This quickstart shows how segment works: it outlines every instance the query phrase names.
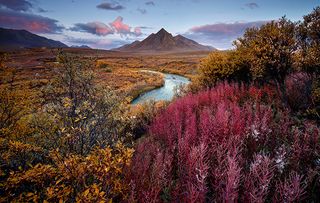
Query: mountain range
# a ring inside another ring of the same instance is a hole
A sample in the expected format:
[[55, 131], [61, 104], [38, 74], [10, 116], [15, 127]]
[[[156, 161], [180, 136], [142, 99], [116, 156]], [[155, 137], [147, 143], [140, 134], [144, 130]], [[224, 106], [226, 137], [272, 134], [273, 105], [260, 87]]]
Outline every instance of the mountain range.
[[147, 38], [142, 41], [134, 41], [133, 43], [125, 45], [121, 47], [112, 50], [123, 52], [175, 52], [198, 51], [210, 51], [216, 49], [214, 48], [209, 46], [205, 46], [198, 43], [181, 35], [174, 36], [163, 28], [155, 34], [153, 33], [147, 37]]
[[29, 32], [25, 30], [16, 30], [10, 29], [0, 28], [0, 50], [4, 50], [4, 51], [21, 49], [26, 48], [44, 47], [51, 48], [58, 48], [69, 47], [61, 42], [49, 39], [46, 38]]
[[[215, 50], [215, 48], [209, 46], [205, 46], [198, 43], [181, 35], [174, 36], [163, 28], [155, 34], [153, 33], [146, 38], [142, 41], [137, 41], [112, 50], [122, 52], [140, 52], [144, 53], [155, 52], [177, 52], [200, 51], [208, 51]], [[0, 28], [0, 50], [7, 51], [28, 48], [44, 47], [49, 48], [64, 48], [69, 46], [61, 42], [53, 40], [37, 35], [25, 30], [19, 30]], [[82, 46], [72, 46], [75, 48], [91, 48], [88, 46], [84, 45]]]

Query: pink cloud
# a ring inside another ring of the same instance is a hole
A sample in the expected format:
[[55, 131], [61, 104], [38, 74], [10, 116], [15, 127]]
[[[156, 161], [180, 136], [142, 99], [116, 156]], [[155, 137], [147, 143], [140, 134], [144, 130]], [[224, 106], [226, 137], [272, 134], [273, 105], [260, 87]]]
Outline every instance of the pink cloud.
[[119, 16], [111, 23], [110, 24], [115, 30], [117, 33], [122, 34], [128, 34], [130, 33], [130, 29], [132, 28], [128, 27], [130, 26], [123, 23], [123, 17]]
[[141, 27], [136, 27], [133, 29], [128, 25], [124, 23], [123, 22], [123, 18], [119, 15], [115, 20], [108, 25], [104, 23], [100, 22], [79, 23], [75, 24], [70, 30], [74, 31], [85, 32], [93, 34], [100, 36], [105, 36], [111, 34], [119, 34], [122, 36], [130, 35], [134, 36], [138, 36], [142, 35]]

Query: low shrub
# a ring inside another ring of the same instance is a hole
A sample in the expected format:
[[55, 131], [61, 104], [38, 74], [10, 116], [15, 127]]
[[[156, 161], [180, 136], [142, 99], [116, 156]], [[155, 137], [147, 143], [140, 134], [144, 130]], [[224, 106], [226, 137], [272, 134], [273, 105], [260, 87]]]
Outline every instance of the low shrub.
[[232, 202], [236, 201], [247, 202], [263, 202], [267, 201], [286, 202], [310, 201], [316, 202], [320, 200], [318, 191], [320, 190], [319, 177], [320, 129], [314, 124], [306, 121], [298, 123], [290, 117], [289, 111], [282, 107], [280, 99], [272, 90], [267, 87], [260, 88], [235, 84], [221, 83], [211, 90], [204, 91], [178, 99], [155, 118], [149, 128], [149, 136], [140, 141], [137, 145], [128, 179], [131, 186], [130, 202]]
[[97, 61], [97, 67], [100, 69], [102, 69], [106, 72], [112, 72], [112, 70], [106, 62], [101, 61]]
[[0, 55], [0, 68], [3, 73], [0, 89], [0, 202], [116, 202], [127, 198], [129, 186], [125, 181], [125, 171], [131, 161], [133, 150], [129, 147], [131, 143], [131, 134], [126, 128], [130, 123], [127, 113], [129, 106], [127, 101], [118, 93], [113, 92], [110, 88], [97, 86], [91, 60], [80, 61], [77, 56], [67, 55], [59, 53], [55, 77], [50, 80], [35, 99], [30, 99], [30, 90], [13, 86], [14, 82], [13, 72], [2, 64]]
[[[52, 150], [46, 159], [50, 162], [44, 163], [39, 163], [30, 167], [26, 170], [22, 170], [12, 171], [8, 174], [5, 182], [0, 184], [0, 192], [3, 194], [0, 198], [1, 202], [61, 202], [105, 202], [115, 200], [126, 199], [129, 187], [124, 181], [124, 171], [130, 163], [133, 150], [125, 147], [121, 144], [117, 144], [114, 149], [108, 148], [93, 150], [90, 154], [85, 157], [77, 155], [70, 155], [63, 157], [58, 150]], [[30, 152], [35, 148], [28, 147]], [[15, 154], [23, 154], [20, 151]]]

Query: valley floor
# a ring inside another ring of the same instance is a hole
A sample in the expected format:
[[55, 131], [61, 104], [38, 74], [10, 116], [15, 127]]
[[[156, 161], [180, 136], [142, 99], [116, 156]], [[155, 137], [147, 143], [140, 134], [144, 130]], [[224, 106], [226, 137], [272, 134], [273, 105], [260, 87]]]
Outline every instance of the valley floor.
[[[208, 52], [165, 53], [152, 54], [124, 53], [112, 51], [98, 50], [90, 49], [68, 48], [63, 50], [64, 52], [77, 55], [82, 59], [92, 58], [96, 64], [95, 71], [100, 84], [104, 86], [108, 86], [115, 90], [123, 92], [127, 92], [130, 97], [135, 98], [140, 94], [149, 90], [159, 87], [163, 85], [163, 78], [158, 74], [152, 74], [140, 70], [153, 70], [161, 72], [172, 73], [185, 76], [191, 79], [196, 74], [196, 70], [201, 58], [206, 56]], [[26, 49], [28, 50], [14, 52], [9, 54], [9, 67], [14, 67], [16, 73], [15, 75], [16, 87], [26, 86], [32, 89], [36, 90], [48, 83], [49, 79], [55, 74], [54, 66], [56, 62], [56, 56], [59, 50], [55, 49]]]

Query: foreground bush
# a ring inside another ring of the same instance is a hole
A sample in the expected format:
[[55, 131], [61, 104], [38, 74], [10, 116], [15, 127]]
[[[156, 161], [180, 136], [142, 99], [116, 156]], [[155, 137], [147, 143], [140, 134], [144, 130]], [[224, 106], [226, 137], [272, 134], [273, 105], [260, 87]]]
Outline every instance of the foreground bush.
[[32, 101], [29, 97], [31, 89], [19, 89], [14, 80], [14, 71], [5, 66], [0, 55], [1, 84], [0, 89], [0, 202], [109, 202], [122, 200], [127, 198], [129, 185], [124, 181], [125, 170], [130, 163], [133, 150], [127, 146], [131, 144], [128, 120], [126, 113], [127, 107], [125, 99], [106, 88], [103, 89], [96, 84], [90, 61], [81, 61], [75, 56], [61, 54], [57, 57], [59, 62], [56, 68], [56, 75], [44, 89], [42, 100], [36, 96]]
[[128, 107], [127, 102], [124, 95], [118, 94], [113, 91], [108, 87], [102, 87], [97, 84], [93, 68], [94, 66], [93, 61], [89, 60], [81, 60], [76, 56], [60, 53], [57, 58], [59, 63], [56, 68], [56, 75], [43, 90], [43, 104], [39, 113], [34, 116], [33, 123], [38, 135], [47, 138], [43, 140], [42, 146], [49, 150], [59, 148], [62, 153], [74, 153], [83, 155], [87, 155], [96, 147], [100, 147], [111, 146], [119, 141], [126, 142], [130, 142], [131, 136], [126, 130], [126, 124], [129, 118], [125, 113]]
[[281, 105], [280, 99], [270, 88], [259, 89], [252, 86], [248, 87], [225, 84], [221, 84], [211, 90], [202, 92], [179, 99], [173, 103], [162, 113], [156, 117], [149, 129], [150, 136], [141, 141], [136, 148], [136, 152], [132, 161], [131, 172], [128, 177], [131, 187], [131, 201], [144, 202], [232, 202], [236, 201], [249, 202], [256, 202], [273, 201], [277, 202], [320, 201], [319, 192], [320, 188], [319, 179], [320, 166], [319, 162], [320, 144], [319, 127], [309, 122], [303, 122], [297, 123]]
[[[11, 171], [5, 183], [0, 186], [0, 191], [6, 194], [0, 198], [0, 202], [7, 202], [11, 201], [18, 202], [37, 202], [41, 201], [58, 202], [105, 202], [120, 199], [125, 199], [128, 192], [128, 186], [123, 182], [124, 170], [130, 163], [133, 150], [126, 148], [119, 143], [113, 150], [109, 148], [94, 150], [92, 153], [85, 157], [77, 155], [70, 155], [65, 158], [60, 155], [59, 150], [52, 151], [46, 159], [50, 163], [38, 163], [27, 170]], [[29, 153], [34, 149], [29, 146], [24, 146], [29, 149]], [[38, 148], [37, 153], [42, 151]], [[8, 151], [4, 153], [9, 154]]]

